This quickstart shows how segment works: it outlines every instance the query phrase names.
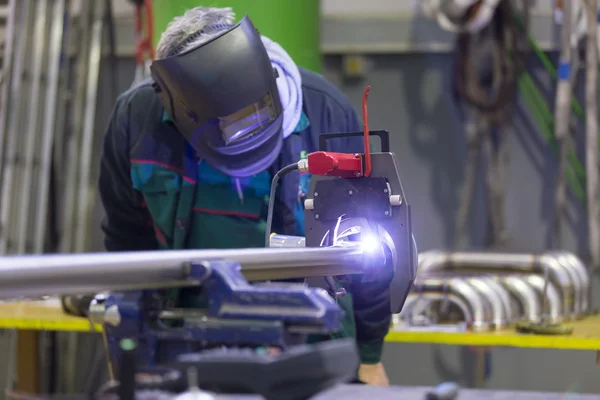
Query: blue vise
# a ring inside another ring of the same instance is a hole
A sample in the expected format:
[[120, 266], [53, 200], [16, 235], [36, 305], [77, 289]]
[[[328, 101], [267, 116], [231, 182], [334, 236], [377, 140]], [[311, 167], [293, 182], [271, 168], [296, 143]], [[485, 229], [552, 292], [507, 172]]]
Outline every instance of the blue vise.
[[340, 330], [343, 313], [334, 300], [324, 289], [308, 287], [302, 284], [276, 283], [249, 284], [242, 274], [240, 264], [227, 261], [190, 263], [189, 281], [180, 282], [179, 288], [194, 288], [205, 301], [202, 308], [174, 308], [168, 301], [170, 289], [161, 289], [120, 292], [97, 296], [90, 307], [90, 319], [103, 324], [112, 366], [118, 367], [121, 353], [120, 340], [128, 338], [135, 339], [138, 344], [137, 358], [142, 365], [153, 366], [173, 362], [182, 354], [222, 346], [249, 347], [276, 347], [284, 349], [288, 346], [305, 342], [307, 334], [328, 334]]

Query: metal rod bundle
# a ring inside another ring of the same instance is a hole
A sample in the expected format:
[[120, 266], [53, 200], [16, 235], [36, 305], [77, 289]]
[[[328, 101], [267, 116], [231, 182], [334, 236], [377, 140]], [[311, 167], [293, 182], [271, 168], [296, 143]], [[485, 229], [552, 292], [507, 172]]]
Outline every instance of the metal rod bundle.
[[97, 142], [95, 125], [96, 105], [105, 26], [108, 19], [108, 0], [79, 2], [79, 7], [72, 6], [71, 0], [11, 0], [2, 14], [7, 16], [0, 93], [0, 254], [40, 253], [58, 250], [58, 235], [62, 233], [60, 249], [65, 252], [82, 252], [88, 250], [90, 223], [94, 205], [98, 152], [92, 151]]

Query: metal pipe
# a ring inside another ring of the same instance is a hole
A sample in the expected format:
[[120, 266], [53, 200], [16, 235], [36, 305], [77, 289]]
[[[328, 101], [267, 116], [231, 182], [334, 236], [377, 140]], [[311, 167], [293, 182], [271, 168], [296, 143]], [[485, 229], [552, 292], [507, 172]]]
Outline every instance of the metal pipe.
[[586, 315], [590, 310], [591, 282], [590, 275], [588, 269], [581, 259], [572, 253], [568, 252], [565, 252], [565, 256], [570, 262], [571, 267], [576, 271], [579, 276], [582, 283], [582, 289], [583, 293], [581, 307], [581, 312]]
[[541, 318], [541, 300], [533, 287], [526, 282], [521, 277], [511, 276], [500, 276], [496, 278], [505, 289], [515, 298], [518, 305], [519, 305], [521, 318], [525, 319], [532, 322], [538, 322]]
[[288, 248], [301, 247], [305, 247], [306, 243], [306, 240], [304, 236], [296, 236], [286, 235], [272, 234], [270, 238], [270, 248]]
[[86, 94], [80, 157], [77, 202], [77, 210], [75, 228], [75, 249], [78, 253], [87, 251], [89, 235], [89, 228], [94, 199], [93, 195], [95, 182], [91, 175], [93, 151], [95, 114], [96, 110], [102, 49], [105, 15], [104, 11], [107, 4], [103, 1], [93, 1], [94, 15], [91, 37], [87, 76]]
[[78, 56], [73, 100], [71, 101], [72, 111], [71, 110], [72, 120], [69, 125], [71, 134], [67, 139], [65, 166], [66, 164], [66, 183], [65, 187], [62, 226], [63, 231], [60, 240], [60, 251], [66, 254], [75, 250], [76, 221], [78, 210], [77, 200], [78, 192], [78, 179], [80, 167], [82, 134], [84, 130], [84, 110], [86, 95], [86, 78], [88, 71], [89, 57], [91, 42], [91, 34], [93, 22], [93, 4], [88, 1], [80, 2], [79, 24], [75, 35], [78, 40], [77, 52]]
[[0, 191], [1, 200], [0, 205], [0, 228], [3, 232], [0, 236], [0, 254], [5, 254], [14, 248], [14, 243], [10, 243], [10, 239], [14, 240], [13, 234], [14, 224], [14, 200], [20, 189], [17, 177], [19, 168], [17, 164], [18, 155], [21, 142], [20, 136], [24, 129], [23, 120], [24, 107], [26, 96], [26, 85], [23, 78], [29, 59], [29, 51], [30, 39], [29, 24], [33, 19], [32, 4], [31, 0], [19, 1], [20, 13], [20, 20], [15, 25], [19, 32], [15, 34], [16, 40], [15, 47], [16, 47], [14, 63], [10, 78], [11, 83], [10, 92], [10, 102], [14, 107], [8, 117], [8, 126], [4, 134], [6, 138], [4, 163]]
[[44, 117], [39, 175], [37, 184], [39, 201], [36, 210], [33, 249], [33, 253], [43, 253], [47, 229], [48, 194], [50, 181], [50, 173], [55, 131], [55, 120], [57, 116], [58, 88], [65, 17], [65, 0], [56, 0], [52, 6], [52, 21], [50, 37], [48, 81], [48, 85], [45, 102]]
[[514, 321], [517, 317], [517, 314], [513, 312], [512, 302], [510, 294], [502, 285], [497, 282], [493, 276], [481, 276], [480, 278], [496, 293], [502, 303], [503, 307], [505, 310], [506, 321], [509, 323]]
[[571, 40], [574, 10], [573, 1], [565, 1], [562, 6], [562, 26], [560, 36], [560, 48], [559, 61], [561, 74], [559, 74], [555, 97], [554, 116], [555, 114], [554, 134], [559, 150], [559, 166], [556, 179], [554, 198], [554, 226], [552, 232], [553, 247], [560, 246], [566, 208], [566, 185], [565, 172], [568, 161], [569, 141], [569, 129], [571, 125], [571, 104], [574, 80], [570, 77], [577, 72], [572, 70], [573, 53]]
[[244, 276], [249, 280], [267, 280], [322, 276], [330, 276], [362, 273], [364, 265], [374, 262], [370, 257], [367, 261], [360, 244], [348, 244], [341, 246], [316, 248], [201, 250], [160, 251], [142, 252], [103, 253], [14, 256], [0, 257], [0, 299], [61, 294], [85, 294], [105, 291], [180, 286], [189, 278], [189, 263], [197, 261], [231, 260], [241, 264]]
[[588, 32], [587, 36], [586, 57], [585, 102], [586, 106], [585, 125], [586, 131], [585, 150], [586, 201], [588, 224], [588, 249], [590, 253], [592, 266], [597, 269], [600, 265], [600, 249], [598, 245], [600, 241], [600, 211], [598, 203], [600, 196], [600, 182], [598, 168], [598, 107], [598, 51], [597, 32], [598, 4], [597, 0], [585, 0]]
[[[3, 56], [2, 77], [2, 81], [0, 84], [0, 172], [0, 189], [1, 187], [3, 164], [3, 160], [5, 160], [5, 147], [8, 129], [8, 115], [11, 109], [10, 104], [12, 100], [10, 97], [10, 88], [12, 80], [13, 58], [15, 51], [15, 31], [17, 28], [15, 22], [19, 20], [17, 13], [22, 8], [21, 4], [17, 9], [17, 0], [9, 0], [7, 6], [7, 18], [5, 31]], [[0, 196], [0, 205], [2, 202], [2, 196]]]
[[489, 329], [489, 320], [492, 319], [491, 305], [487, 303], [479, 291], [478, 291], [471, 285], [459, 278], [439, 279], [441, 278], [417, 278], [413, 286], [412, 292], [416, 295], [429, 292], [454, 294], [460, 298], [470, 306], [473, 318], [472, 329], [476, 331], [484, 331]]
[[30, 251], [28, 232], [30, 225], [29, 220], [32, 201], [35, 197], [33, 192], [34, 170], [38, 161], [39, 123], [39, 112], [43, 107], [40, 101], [42, 85], [42, 77], [45, 54], [47, 50], [46, 43], [46, 30], [47, 0], [39, 0], [35, 11], [34, 40], [31, 79], [30, 103], [27, 115], [26, 130], [22, 133], [24, 143], [23, 147], [25, 152], [24, 157], [21, 161], [24, 167], [21, 198], [18, 205], [13, 205], [18, 211], [18, 217], [16, 247], [17, 253], [22, 254]]
[[[393, 316], [393, 324], [396, 329], [400, 328], [399, 325], [404, 321], [408, 322], [409, 328], [414, 326], [415, 313], [419, 313], [419, 309], [415, 310], [416, 306], [421, 306], [424, 300], [426, 303], [424, 308], [428, 308], [432, 302], [449, 302], [456, 305], [461, 311], [464, 317], [464, 321], [468, 326], [472, 326], [474, 323], [473, 309], [471, 305], [464, 300], [464, 299], [453, 293], [448, 293], [429, 292], [425, 293], [409, 293], [406, 299], [401, 312]], [[477, 324], [481, 326], [489, 323], [486, 321], [478, 321]], [[427, 325], [427, 327], [432, 327], [432, 325]]]
[[428, 251], [420, 254], [419, 259], [418, 273], [432, 273], [438, 271], [472, 271], [479, 272], [506, 273], [510, 272], [543, 274], [547, 271], [552, 282], [560, 288], [563, 303], [562, 307], [566, 316], [574, 315], [574, 285], [568, 272], [555, 257], [547, 254], [535, 255], [536, 254], [466, 252]]
[[590, 277], [585, 266], [579, 258], [569, 252], [563, 251], [556, 251], [548, 253], [556, 258], [570, 273], [575, 285], [575, 291], [577, 315], [581, 316], [587, 313], [589, 309], [590, 281]]
[[502, 298], [485, 278], [477, 277], [468, 277], [464, 280], [476, 289], [481, 295], [484, 298], [490, 303], [492, 310], [492, 322], [495, 329], [501, 329], [507, 326], [508, 322], [510, 322], [508, 314], [510, 311], [510, 298], [507, 304], [504, 303]]
[[[542, 315], [552, 323], [561, 323], [564, 319], [562, 307], [563, 302], [561, 299], [560, 293], [552, 283], [548, 282], [546, 289], [546, 303], [549, 310], [541, 310]], [[545, 279], [541, 276], [533, 274], [524, 275], [516, 276], [518, 279], [522, 279], [536, 290], [538, 297], [541, 301], [544, 294], [544, 288], [546, 285]]]

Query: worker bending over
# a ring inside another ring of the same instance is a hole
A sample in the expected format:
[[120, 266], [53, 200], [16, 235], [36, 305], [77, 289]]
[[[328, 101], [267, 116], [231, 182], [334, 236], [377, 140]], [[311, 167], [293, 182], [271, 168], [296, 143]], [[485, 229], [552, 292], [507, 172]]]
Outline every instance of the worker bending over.
[[[296, 162], [317, 149], [319, 135], [324, 133], [357, 132], [362, 130], [358, 117], [346, 97], [322, 76], [297, 67], [283, 48], [271, 40], [260, 36], [248, 18], [234, 26], [235, 15], [230, 8], [197, 7], [174, 19], [161, 37], [151, 69], [152, 80], [144, 81], [119, 96], [104, 139], [99, 188], [106, 215], [102, 225], [107, 251], [128, 251], [189, 248], [204, 249], [264, 247], [265, 224], [270, 183], [275, 172], [282, 167]], [[380, 359], [390, 320], [386, 281], [378, 288], [355, 285], [338, 301], [347, 313], [340, 336], [356, 337], [361, 359], [358, 378], [365, 383], [387, 385], [388, 380]], [[283, 234], [304, 235], [304, 198], [311, 178], [296, 171], [282, 178], [277, 195], [273, 225], [274, 231]], [[332, 141], [331, 150], [341, 152], [362, 152], [362, 138]], [[180, 307], [190, 306], [190, 297], [179, 291], [172, 300]]]

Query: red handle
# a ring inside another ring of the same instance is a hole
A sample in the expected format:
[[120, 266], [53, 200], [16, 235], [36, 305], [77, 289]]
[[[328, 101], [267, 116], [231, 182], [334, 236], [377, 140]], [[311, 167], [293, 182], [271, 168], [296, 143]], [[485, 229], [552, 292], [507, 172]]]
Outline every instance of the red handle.
[[370, 138], [369, 134], [368, 115], [367, 103], [369, 91], [370, 91], [371, 87], [367, 86], [364, 92], [363, 98], [362, 109], [363, 113], [364, 135], [364, 144], [365, 168], [363, 172], [363, 176], [370, 176], [372, 168], [371, 161]]
[[[144, 52], [147, 51], [150, 59], [153, 60], [155, 56], [152, 43], [153, 27], [153, 21], [152, 0], [144, 0], [144, 6], [140, 5], [136, 6], [135, 27], [137, 39], [136, 50], [136, 61], [140, 64], [144, 64]], [[143, 35], [143, 21], [142, 8], [145, 8], [146, 30], [145, 35]]]

